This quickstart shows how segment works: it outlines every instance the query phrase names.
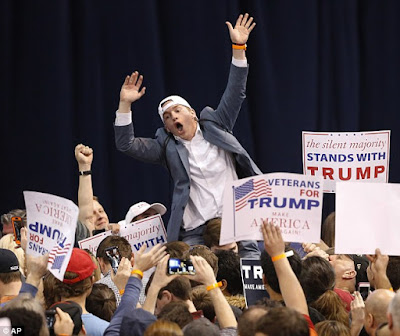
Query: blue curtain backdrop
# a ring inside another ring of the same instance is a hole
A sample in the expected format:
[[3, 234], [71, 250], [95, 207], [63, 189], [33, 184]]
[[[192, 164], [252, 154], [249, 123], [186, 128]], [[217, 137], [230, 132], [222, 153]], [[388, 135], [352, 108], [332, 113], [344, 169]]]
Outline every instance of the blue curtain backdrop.
[[[270, 0], [238, 1], [230, 0], [174, 1], [132, 0], [127, 1], [91, 0], [73, 1], [57, 0], [0, 0], [1, 79], [0, 84], [2, 189], [0, 195], [1, 213], [24, 206], [22, 190], [34, 190], [55, 194], [76, 201], [78, 184], [77, 166], [74, 156], [74, 145], [83, 143], [94, 148], [93, 181], [95, 195], [99, 196], [112, 222], [122, 219], [130, 205], [138, 201], [161, 202], [169, 206], [171, 187], [167, 172], [160, 167], [138, 162], [116, 151], [114, 144], [113, 122], [118, 104], [120, 86], [125, 76], [136, 69], [143, 74], [147, 91], [145, 96], [132, 107], [137, 135], [152, 137], [161, 123], [157, 111], [158, 102], [168, 94], [179, 94], [186, 98], [198, 112], [206, 105], [216, 107], [226, 84], [231, 55], [231, 45], [225, 21], [235, 21], [240, 12], [249, 12], [258, 24], [250, 37], [247, 54], [250, 70], [246, 100], [235, 128], [235, 133], [263, 172], [302, 172], [301, 131], [360, 131], [392, 129], [391, 144], [390, 182], [400, 182], [399, 130], [400, 82], [400, 0]], [[326, 195], [324, 214], [334, 209], [334, 195]]]

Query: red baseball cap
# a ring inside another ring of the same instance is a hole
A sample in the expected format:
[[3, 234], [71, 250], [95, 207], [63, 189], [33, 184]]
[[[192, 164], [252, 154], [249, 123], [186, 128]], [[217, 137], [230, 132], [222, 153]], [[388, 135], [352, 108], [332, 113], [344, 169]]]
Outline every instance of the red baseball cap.
[[70, 260], [66, 270], [68, 272], [72, 272], [77, 274], [77, 277], [72, 279], [66, 279], [64, 278], [63, 282], [69, 284], [73, 284], [81, 281], [87, 278], [93, 274], [93, 272], [97, 267], [92, 260], [89, 254], [85, 251], [78, 248], [73, 248]]

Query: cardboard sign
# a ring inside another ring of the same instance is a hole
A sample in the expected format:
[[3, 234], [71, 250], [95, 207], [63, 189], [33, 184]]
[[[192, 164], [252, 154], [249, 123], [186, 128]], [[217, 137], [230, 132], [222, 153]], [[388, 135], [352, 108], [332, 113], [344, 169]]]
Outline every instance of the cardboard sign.
[[271, 173], [234, 181], [225, 188], [221, 229], [220, 245], [224, 245], [234, 241], [247, 240], [263, 240], [261, 228], [264, 219], [280, 227], [285, 241], [290, 242], [320, 242], [320, 235], [321, 217], [323, 196], [322, 189], [322, 177], [312, 177], [299, 174], [285, 173]]
[[259, 259], [253, 259], [241, 258], [240, 261], [241, 272], [242, 276], [243, 290], [246, 302], [246, 307], [248, 307], [255, 304], [257, 301], [269, 296], [265, 289], [262, 279], [263, 271]]
[[345, 181], [388, 182], [389, 170], [390, 138], [390, 130], [386, 131], [343, 133], [332, 133], [302, 132], [303, 162], [303, 174], [311, 176], [322, 176], [324, 179], [324, 192], [335, 193], [335, 185], [337, 181]]
[[82, 249], [86, 249], [90, 251], [96, 257], [97, 249], [102, 240], [112, 234], [112, 230], [110, 230], [98, 234], [80, 241], [78, 241], [79, 248]]
[[400, 184], [343, 182], [337, 182], [336, 205], [335, 253], [340, 254], [375, 254], [375, 249], [379, 247], [383, 254], [392, 255], [400, 255], [400, 246], [399, 242], [400, 232]]
[[126, 238], [131, 245], [134, 253], [138, 251], [144, 243], [147, 245], [146, 251], [147, 251], [159, 243], [163, 244], [167, 242], [166, 233], [164, 225], [160, 215], [159, 214], [135, 222], [123, 225], [120, 228], [120, 236]]
[[24, 195], [27, 215], [27, 236], [28, 240], [26, 253], [29, 255], [43, 255], [49, 252], [48, 270], [58, 279], [62, 281], [71, 255], [74, 244], [75, 234], [79, 210], [77, 206], [71, 201], [54, 195], [37, 192], [28, 191], [24, 191]]

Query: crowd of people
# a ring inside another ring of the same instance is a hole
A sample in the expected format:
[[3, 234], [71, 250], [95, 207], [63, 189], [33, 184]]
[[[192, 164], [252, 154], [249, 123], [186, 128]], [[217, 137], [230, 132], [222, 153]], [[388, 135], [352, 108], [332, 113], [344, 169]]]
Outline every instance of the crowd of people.
[[[142, 201], [131, 206], [123, 220], [110, 223], [107, 213], [93, 192], [92, 175], [93, 149], [82, 144], [76, 146], [75, 155], [79, 171], [78, 205], [79, 215], [75, 235], [75, 244], [63, 280], [57, 279], [48, 269], [48, 255], [34, 256], [26, 253], [27, 245], [26, 210], [15, 209], [1, 216], [2, 236], [0, 244], [0, 326], [16, 330], [23, 327], [24, 335], [172, 335], [222, 335], [261, 336], [400, 335], [400, 294], [396, 293], [400, 286], [400, 257], [389, 257], [376, 250], [376, 255], [335, 255], [335, 213], [328, 216], [322, 225], [322, 235], [320, 244], [304, 243], [302, 257], [282, 239], [281, 229], [264, 220], [262, 227], [263, 245], [249, 239], [220, 246], [223, 189], [226, 184], [237, 179], [262, 173], [234, 136], [232, 130], [244, 99], [248, 67], [245, 52], [249, 35], [255, 26], [253, 18], [246, 14], [239, 16], [234, 27], [227, 21], [233, 54], [227, 87], [216, 110], [206, 107], [198, 117], [188, 102], [180, 96], [169, 96], [160, 102], [158, 112], [165, 126], [157, 130], [155, 139], [135, 137], [130, 106], [145, 94], [142, 77], [137, 71], [126, 77], [121, 89], [119, 106], [114, 124], [116, 145], [119, 150], [137, 159], [162, 165], [168, 169], [174, 186], [170, 217], [167, 227], [168, 242], [149, 248], [144, 244], [136, 253], [125, 238], [119, 235], [121, 226], [156, 215], [164, 215], [168, 209], [162, 204]], [[253, 305], [247, 305], [243, 286], [240, 258], [258, 259], [262, 268], [262, 280], [267, 296]], [[105, 231], [112, 231], [98, 246], [95, 255], [79, 247], [78, 242]], [[20, 217], [22, 222], [20, 243], [15, 242], [12, 217]], [[179, 272], [169, 269], [169, 261], [177, 259]], [[366, 291], [358, 291], [365, 284]]]

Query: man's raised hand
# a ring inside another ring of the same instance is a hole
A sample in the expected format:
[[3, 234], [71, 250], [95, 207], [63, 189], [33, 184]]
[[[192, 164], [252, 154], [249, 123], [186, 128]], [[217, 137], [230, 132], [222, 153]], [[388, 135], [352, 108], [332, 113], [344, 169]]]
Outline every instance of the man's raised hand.
[[120, 95], [120, 103], [125, 102], [123, 103], [128, 103], [130, 104], [137, 100], [139, 100], [145, 93], [146, 88], [141, 86], [143, 82], [143, 76], [141, 75], [136, 71], [126, 77], [124, 82], [121, 88]]
[[245, 15], [241, 14], [239, 15], [234, 28], [230, 22], [226, 22], [226, 23], [228, 27], [230, 36], [232, 43], [239, 44], [246, 44], [250, 33], [254, 28], [256, 24], [257, 23], [253, 22], [253, 17], [249, 18], [249, 14], [247, 12]]

